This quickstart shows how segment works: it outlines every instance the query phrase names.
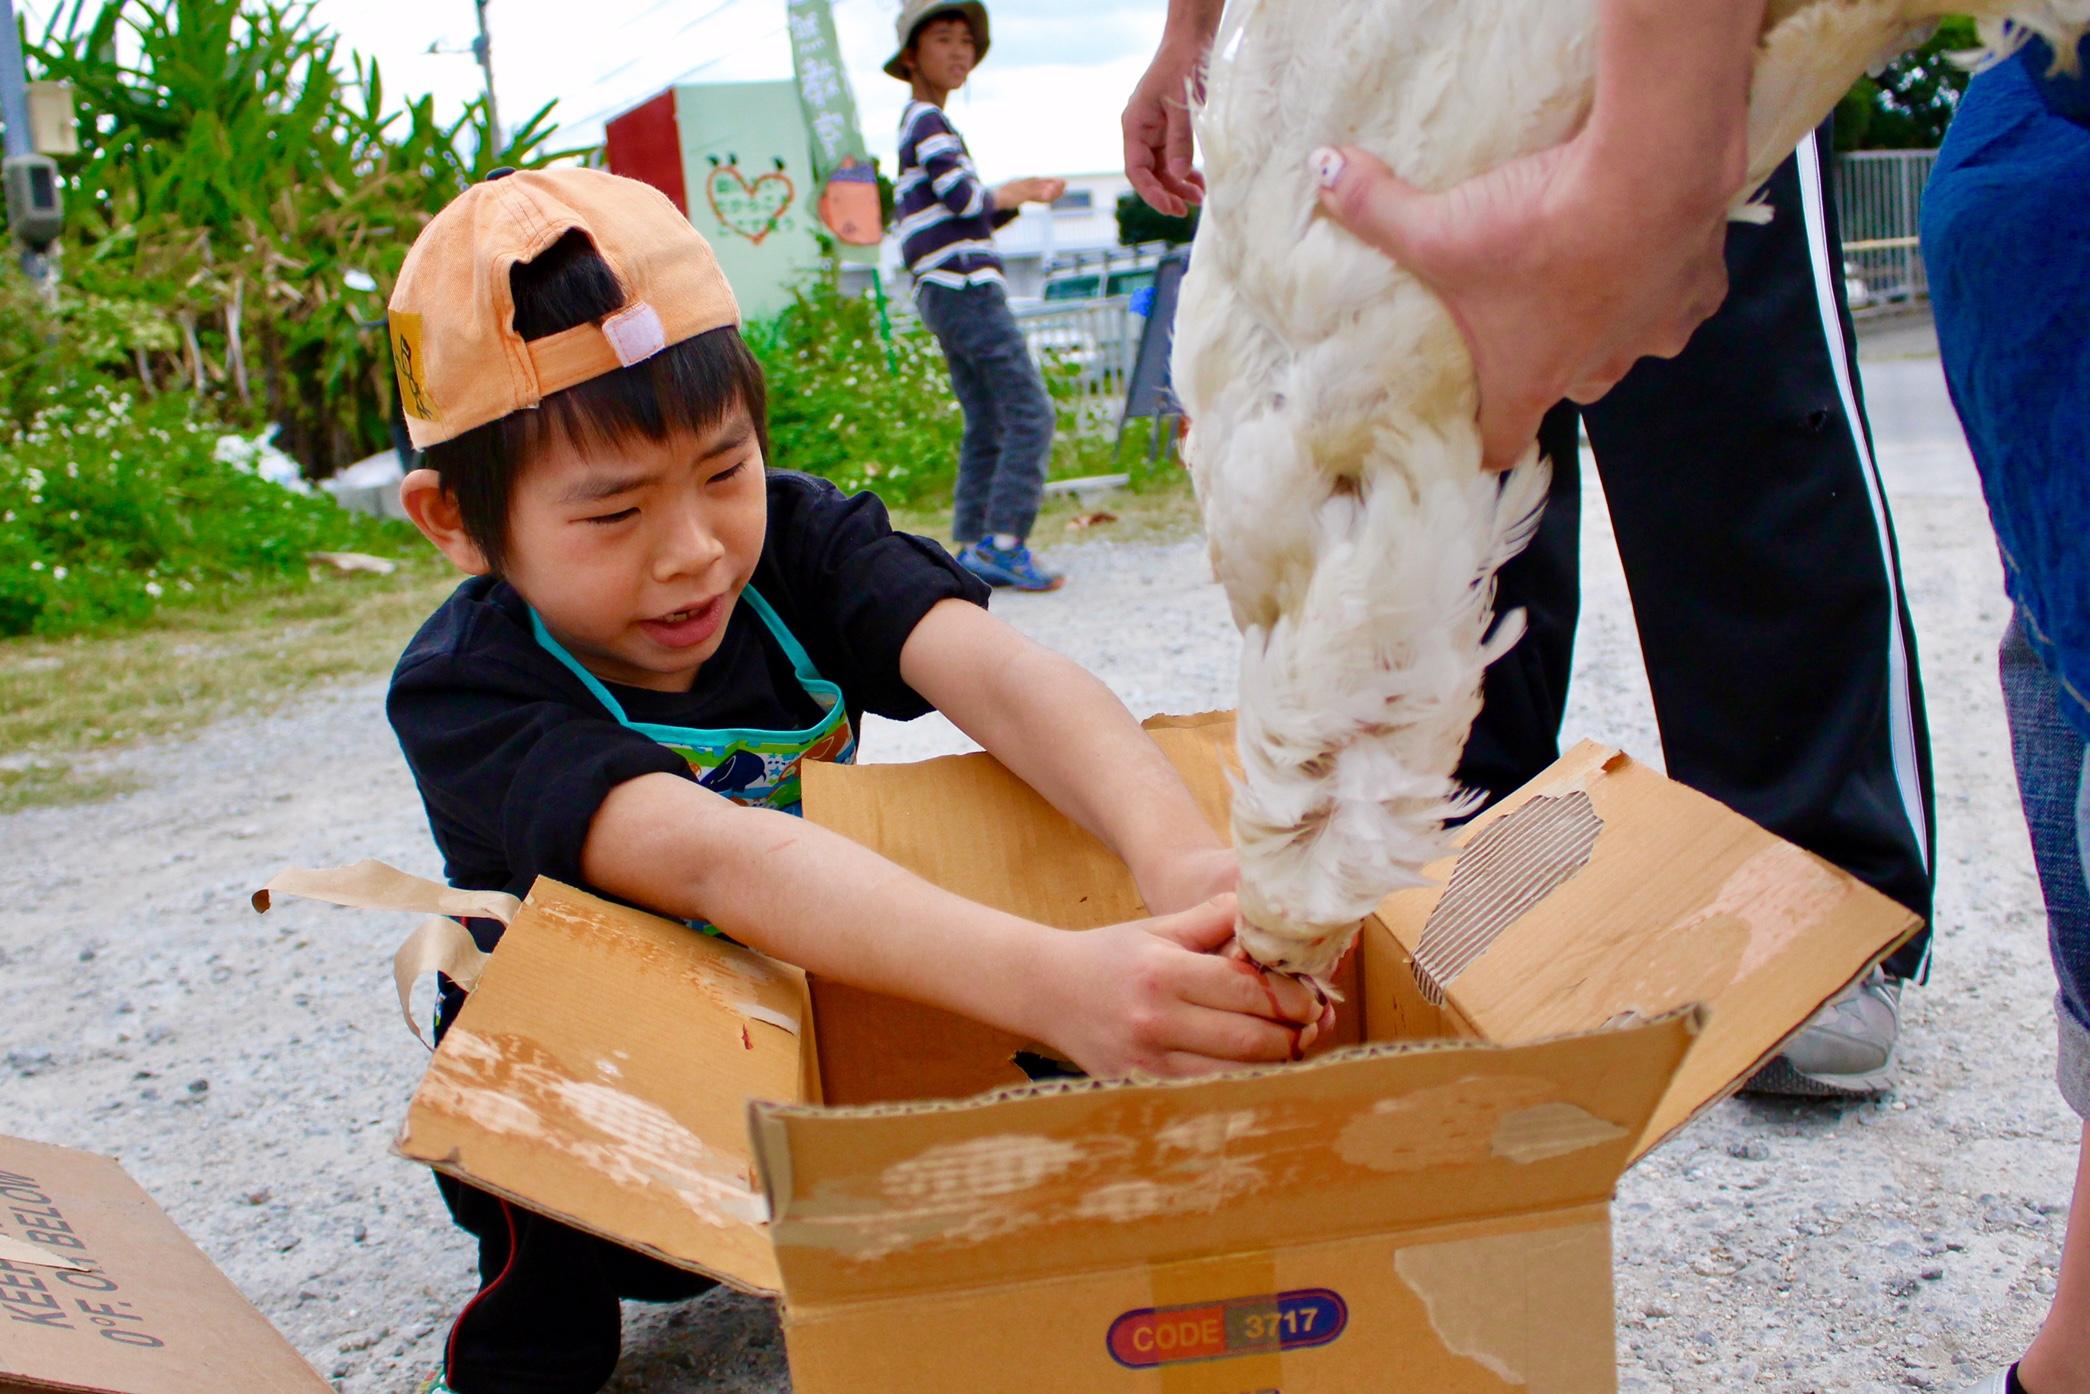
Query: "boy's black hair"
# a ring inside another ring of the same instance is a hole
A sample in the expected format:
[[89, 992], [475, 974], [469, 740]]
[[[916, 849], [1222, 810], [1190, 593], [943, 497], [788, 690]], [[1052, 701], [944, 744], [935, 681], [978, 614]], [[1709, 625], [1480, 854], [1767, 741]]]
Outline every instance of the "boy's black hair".
[[[560, 438], [580, 449], [622, 445], [638, 439], [662, 443], [678, 432], [701, 433], [716, 427], [738, 406], [746, 408], [765, 462], [769, 457], [765, 381], [759, 365], [736, 329], [728, 325], [674, 344], [645, 361], [588, 380], [544, 398], [538, 409], [518, 411], [427, 448], [423, 458], [458, 504], [462, 527], [497, 575], [505, 560], [510, 496], [516, 478], [547, 445]], [[515, 329], [525, 341], [536, 340], [616, 313], [628, 298], [617, 277], [583, 232], [570, 231], [532, 262], [514, 265], [510, 274]]]

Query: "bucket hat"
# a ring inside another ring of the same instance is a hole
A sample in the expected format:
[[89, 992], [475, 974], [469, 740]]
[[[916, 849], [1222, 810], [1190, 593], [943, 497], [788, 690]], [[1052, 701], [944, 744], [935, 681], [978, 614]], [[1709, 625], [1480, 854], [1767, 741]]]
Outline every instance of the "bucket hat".
[[960, 14], [966, 19], [972, 31], [975, 47], [975, 62], [984, 58], [990, 43], [989, 21], [985, 5], [978, 0], [904, 0], [895, 23], [896, 47], [893, 55], [883, 67], [887, 74], [902, 81], [912, 81], [903, 55], [916, 30], [930, 19], [946, 14]]

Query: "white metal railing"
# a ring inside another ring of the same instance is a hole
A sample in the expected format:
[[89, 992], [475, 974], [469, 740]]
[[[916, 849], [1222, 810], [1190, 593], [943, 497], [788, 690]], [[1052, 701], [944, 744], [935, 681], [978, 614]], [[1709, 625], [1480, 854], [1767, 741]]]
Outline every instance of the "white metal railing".
[[[1057, 399], [1072, 397], [1076, 411], [1096, 420], [1113, 418], [1124, 397], [1146, 320], [1131, 310], [1131, 295], [1009, 306], [1032, 357], [1047, 377]], [[895, 306], [893, 321], [896, 332], [907, 332], [920, 324], [917, 315]]]
[[1853, 311], [1926, 297], [1928, 284], [1917, 238], [1922, 194], [1937, 156], [1936, 150], [1846, 152], [1836, 157], [1831, 178], [1841, 232], [1845, 283]]
[[1081, 408], [1116, 402], [1126, 390], [1145, 320], [1131, 311], [1130, 295], [1010, 307], [1032, 355], [1058, 394], [1072, 393]]

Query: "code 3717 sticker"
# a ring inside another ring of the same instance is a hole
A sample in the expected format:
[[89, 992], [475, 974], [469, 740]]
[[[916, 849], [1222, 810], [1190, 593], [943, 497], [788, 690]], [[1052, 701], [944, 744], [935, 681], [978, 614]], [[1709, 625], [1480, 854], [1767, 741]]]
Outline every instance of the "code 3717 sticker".
[[1108, 1352], [1120, 1366], [1139, 1369], [1322, 1346], [1333, 1342], [1347, 1326], [1348, 1312], [1344, 1299], [1329, 1289], [1316, 1288], [1160, 1308], [1143, 1308], [1127, 1312], [1112, 1321], [1107, 1337]]

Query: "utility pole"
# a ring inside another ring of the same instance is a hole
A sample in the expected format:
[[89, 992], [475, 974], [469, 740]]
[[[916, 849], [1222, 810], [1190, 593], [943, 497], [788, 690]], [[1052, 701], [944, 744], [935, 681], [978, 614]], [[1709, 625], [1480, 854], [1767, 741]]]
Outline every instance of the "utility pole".
[[4, 122], [4, 153], [8, 158], [32, 153], [24, 63], [12, 0], [0, 0], [0, 122]]
[[62, 229], [62, 202], [55, 163], [33, 149], [24, 64], [12, 0], [0, 0], [0, 121], [4, 121], [4, 141], [0, 141], [0, 170], [4, 171], [5, 201], [12, 234], [18, 245], [23, 271], [55, 307], [56, 282], [46, 251]]
[[[474, 55], [483, 69], [486, 93], [485, 97], [492, 147], [489, 158], [505, 147], [497, 104], [491, 54], [490, 34], [487, 21], [488, 0], [475, 0], [479, 34], [472, 46]], [[0, 4], [8, 4], [11, 0], [0, 0]]]

